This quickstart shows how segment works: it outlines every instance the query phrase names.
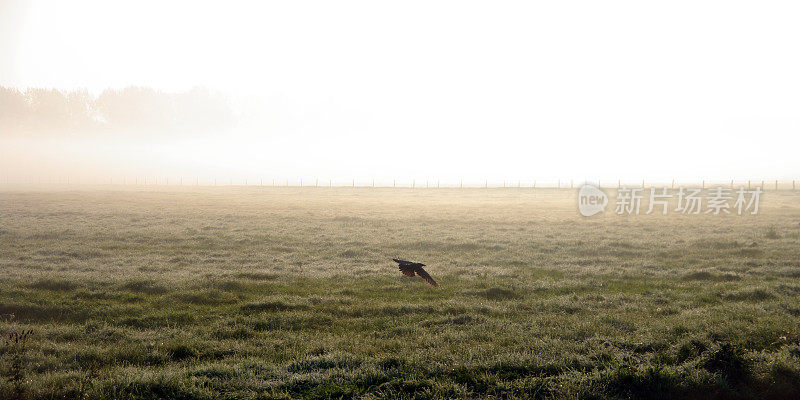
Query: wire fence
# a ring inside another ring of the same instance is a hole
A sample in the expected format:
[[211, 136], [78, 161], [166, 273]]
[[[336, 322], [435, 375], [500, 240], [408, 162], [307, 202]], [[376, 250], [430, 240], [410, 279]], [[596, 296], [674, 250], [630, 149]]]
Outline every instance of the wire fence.
[[587, 184], [602, 188], [612, 189], [619, 188], [651, 187], [676, 189], [682, 187], [702, 188], [721, 187], [739, 188], [744, 187], [749, 189], [760, 187], [763, 191], [772, 190], [799, 190], [800, 180], [737, 179], [723, 180], [674, 180], [669, 181], [657, 180], [582, 180], [569, 179], [489, 180], [477, 181], [473, 180], [411, 179], [365, 179], [353, 178], [349, 179], [317, 178], [238, 178], [200, 177], [130, 176], [94, 178], [59, 176], [57, 177], [32, 177], [16, 178], [6, 177], [2, 182], [5, 186], [32, 185], [66, 185], [157, 186], [249, 187], [292, 187], [315, 188], [349, 187], [354, 188], [399, 188], [422, 189], [460, 188], [509, 189], [575, 189]]

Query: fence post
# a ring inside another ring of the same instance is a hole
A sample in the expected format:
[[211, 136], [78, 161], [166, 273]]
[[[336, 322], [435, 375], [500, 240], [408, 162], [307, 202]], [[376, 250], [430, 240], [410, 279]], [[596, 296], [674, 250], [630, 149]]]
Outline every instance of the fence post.
[[775, 183], [775, 189], [777, 192], [778, 188], [778, 180], [776, 180]]
[[761, 186], [762, 192], [764, 189], [764, 179], [763, 181], [762, 179]]

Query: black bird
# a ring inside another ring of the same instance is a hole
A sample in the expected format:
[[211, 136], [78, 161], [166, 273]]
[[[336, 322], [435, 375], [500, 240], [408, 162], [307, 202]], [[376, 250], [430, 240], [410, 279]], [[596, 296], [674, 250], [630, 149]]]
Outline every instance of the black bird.
[[410, 277], [414, 277], [415, 273], [425, 280], [425, 281], [434, 286], [438, 288], [438, 285], [433, 279], [422, 267], [427, 266], [424, 264], [401, 260], [397, 259], [392, 260], [399, 264], [399, 270], [404, 274]]

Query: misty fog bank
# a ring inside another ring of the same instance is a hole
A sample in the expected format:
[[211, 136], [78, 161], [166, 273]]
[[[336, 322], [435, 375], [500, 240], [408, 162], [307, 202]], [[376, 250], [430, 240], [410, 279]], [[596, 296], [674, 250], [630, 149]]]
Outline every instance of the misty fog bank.
[[641, 181], [699, 180], [797, 179], [798, 159], [795, 155], [800, 121], [790, 118], [718, 118], [710, 116], [688, 125], [680, 120], [651, 120], [651, 127], [642, 124], [648, 117], [622, 111], [617, 115], [551, 115], [544, 109], [520, 104], [512, 111], [473, 105], [475, 112], [449, 105], [406, 104], [403, 108], [387, 107], [379, 103], [363, 108], [350, 108], [333, 100], [316, 103], [284, 97], [234, 97], [203, 88], [171, 93], [143, 87], [105, 90], [94, 96], [85, 90], [25, 89], [0, 87], [0, 173], [4, 180], [13, 181], [108, 181], [152, 177], [214, 181], [298, 181], [372, 182], [431, 182], [441, 180], [453, 184], [464, 181], [477, 185], [488, 180], [496, 184], [566, 180]]

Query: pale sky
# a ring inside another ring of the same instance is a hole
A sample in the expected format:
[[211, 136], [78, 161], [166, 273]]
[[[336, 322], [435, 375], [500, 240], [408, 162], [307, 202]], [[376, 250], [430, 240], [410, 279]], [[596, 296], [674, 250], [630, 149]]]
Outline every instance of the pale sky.
[[453, 181], [579, 179], [799, 179], [800, 171], [800, 3], [793, 1], [555, 1], [551, 2], [459, 1], [372, 1], [194, 2], [159, 1], [0, 1], [0, 86], [86, 88], [93, 92], [136, 85], [178, 92], [198, 85], [225, 91], [236, 101], [257, 98], [263, 122], [201, 141], [166, 140], [155, 143], [93, 143], [13, 140], [4, 142], [0, 164], [6, 172], [27, 168], [34, 174], [51, 175], [73, 169], [75, 174], [191, 176], [347, 179], [441, 179]]

